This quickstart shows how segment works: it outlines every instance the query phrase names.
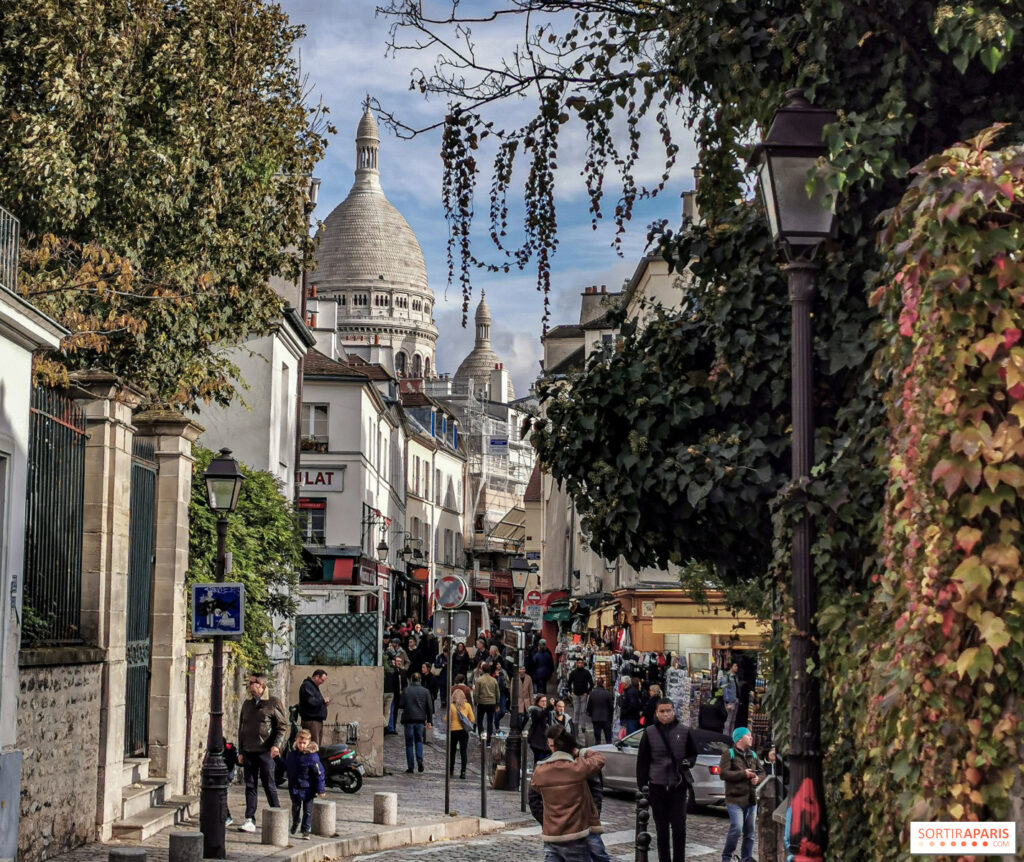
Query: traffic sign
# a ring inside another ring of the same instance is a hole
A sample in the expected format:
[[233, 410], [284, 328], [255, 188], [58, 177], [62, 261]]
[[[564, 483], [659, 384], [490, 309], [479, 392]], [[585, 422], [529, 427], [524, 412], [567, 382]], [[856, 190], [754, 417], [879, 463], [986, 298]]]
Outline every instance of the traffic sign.
[[[435, 614], [433, 632], [440, 637], [451, 635], [455, 641], [464, 641], [468, 638], [471, 628], [471, 614], [469, 610], [439, 612]], [[449, 627], [449, 618], [451, 623]]]
[[435, 603], [444, 610], [451, 610], [461, 607], [469, 597], [469, 589], [465, 580], [459, 576], [449, 575], [438, 579], [435, 589]]
[[525, 615], [531, 619], [534, 629], [541, 629], [543, 609], [542, 606], [538, 604], [539, 605], [527, 605], [525, 609]]
[[537, 590], [532, 590], [525, 594], [525, 604], [527, 607], [536, 605], [537, 606], [541, 605], [542, 599], [541, 593]]
[[192, 586], [192, 612], [191, 629], [194, 637], [240, 637], [244, 632], [245, 589], [242, 583], [199, 583]]

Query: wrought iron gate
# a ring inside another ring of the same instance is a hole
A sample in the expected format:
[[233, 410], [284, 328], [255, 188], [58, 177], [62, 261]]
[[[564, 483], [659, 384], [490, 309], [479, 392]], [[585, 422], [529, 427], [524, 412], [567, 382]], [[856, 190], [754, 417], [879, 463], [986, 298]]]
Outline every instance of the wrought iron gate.
[[32, 392], [26, 513], [22, 643], [28, 646], [76, 644], [83, 642], [80, 626], [81, 606], [86, 421], [83, 412], [71, 399], [45, 388], [34, 388]]
[[127, 680], [126, 684], [125, 755], [141, 756], [146, 754], [151, 640], [151, 599], [154, 557], [155, 525], [155, 499], [157, 467], [152, 443], [135, 439], [132, 454], [129, 542], [129, 554], [126, 635]]

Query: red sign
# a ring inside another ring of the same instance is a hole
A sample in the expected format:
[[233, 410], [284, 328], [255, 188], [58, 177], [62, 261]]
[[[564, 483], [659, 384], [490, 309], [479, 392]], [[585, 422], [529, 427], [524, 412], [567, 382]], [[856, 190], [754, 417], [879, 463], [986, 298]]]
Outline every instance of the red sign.
[[525, 595], [525, 606], [537, 606], [541, 605], [542, 599], [541, 593], [536, 590], [532, 590]]
[[332, 488], [333, 486], [333, 478], [337, 471], [329, 470], [299, 470], [299, 483], [305, 486]]

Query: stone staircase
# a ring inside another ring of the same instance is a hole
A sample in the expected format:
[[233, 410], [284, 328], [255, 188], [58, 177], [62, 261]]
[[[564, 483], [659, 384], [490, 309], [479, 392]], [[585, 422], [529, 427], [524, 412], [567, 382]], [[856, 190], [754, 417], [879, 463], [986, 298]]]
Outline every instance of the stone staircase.
[[198, 811], [198, 796], [166, 796], [166, 782], [159, 778], [149, 778], [149, 758], [125, 758], [122, 791], [122, 817], [113, 824], [113, 837], [126, 840], [143, 841], [162, 830], [181, 823], [197, 815]]

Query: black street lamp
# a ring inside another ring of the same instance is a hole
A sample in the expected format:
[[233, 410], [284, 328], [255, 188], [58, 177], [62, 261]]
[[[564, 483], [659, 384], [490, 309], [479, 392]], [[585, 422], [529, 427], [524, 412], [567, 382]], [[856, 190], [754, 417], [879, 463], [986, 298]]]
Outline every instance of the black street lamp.
[[[519, 704], [519, 668], [523, 662], [521, 646], [524, 635], [520, 631], [517, 635], [516, 661], [513, 671], [511, 699], [513, 704], [510, 713], [510, 730], [506, 747], [506, 773], [510, 790], [518, 790], [520, 781], [520, 762], [522, 751]], [[509, 563], [513, 589], [513, 604], [517, 613], [521, 611], [527, 579], [530, 573], [529, 565], [525, 558], [518, 555]]]
[[[215, 636], [213, 646], [213, 664], [211, 677], [210, 714], [207, 747], [201, 770], [200, 829], [203, 835], [203, 858], [225, 859], [225, 824], [227, 809], [228, 768], [224, 758], [223, 715], [223, 637]], [[231, 456], [231, 449], [224, 448], [211, 462], [204, 475], [210, 508], [217, 513], [217, 535], [216, 582], [223, 584], [226, 564], [227, 515], [235, 509], [244, 478], [237, 461]]]
[[[824, 184], [817, 182], [809, 195], [807, 187], [812, 170], [828, 149], [823, 142], [824, 127], [837, 119], [833, 111], [812, 107], [798, 88], [785, 93], [789, 103], [778, 110], [764, 142], [755, 148], [748, 166], [756, 168], [773, 239], [783, 248], [788, 261], [786, 268], [792, 315], [792, 472], [794, 481], [808, 479], [813, 461], [813, 341], [812, 316], [818, 266], [812, 259], [819, 245], [835, 233], [835, 209], [826, 205]], [[806, 507], [793, 529], [792, 565], [795, 630], [790, 639], [790, 732], [791, 820], [789, 845], [801, 859], [823, 860], [827, 843], [820, 726], [820, 687], [814, 618], [817, 607], [817, 586], [811, 563], [811, 522]]]

